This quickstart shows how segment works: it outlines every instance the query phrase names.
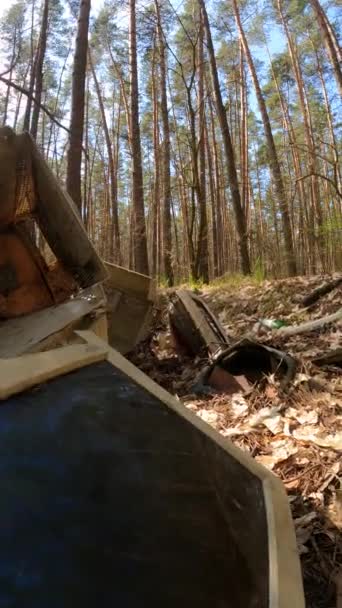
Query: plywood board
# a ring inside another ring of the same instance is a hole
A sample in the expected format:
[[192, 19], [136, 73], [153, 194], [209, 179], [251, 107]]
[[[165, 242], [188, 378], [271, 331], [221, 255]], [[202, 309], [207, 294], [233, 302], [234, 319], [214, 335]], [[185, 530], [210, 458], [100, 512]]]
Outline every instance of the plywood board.
[[138, 297], [140, 296], [145, 299], [153, 301], [155, 296], [155, 292], [156, 288], [155, 283], [151, 277], [130, 270], [108, 262], [105, 262], [105, 267], [108, 274], [107, 285], [113, 288], [126, 293], [131, 293]]
[[38, 201], [36, 213], [42, 231], [56, 257], [76, 276], [82, 287], [88, 287], [104, 280], [107, 275], [104, 266], [88, 236], [77, 209], [69, 194], [65, 191], [38, 149], [31, 137], [27, 133], [17, 136], [17, 140], [21, 137], [22, 147], [27, 149], [29, 154], [32, 158], [32, 168], [36, 192], [38, 197]]
[[105, 289], [107, 297], [108, 325], [108, 340], [111, 346], [123, 354], [130, 352], [140, 340], [144, 339], [148, 329], [149, 322], [151, 318], [152, 311], [155, 294], [155, 283], [150, 277], [140, 274], [110, 263], [105, 262], [105, 265], [108, 272], [108, 278], [105, 284]]
[[222, 346], [227, 346], [228, 340], [224, 330], [218, 321], [204, 303], [198, 297], [193, 295], [190, 291], [181, 289], [176, 291], [173, 298], [170, 316], [171, 327], [175, 333], [176, 340], [186, 347], [189, 352], [196, 356], [203, 349], [212, 354], [216, 354]]
[[60, 331], [67, 326], [98, 308], [102, 301], [102, 294], [96, 291], [91, 290], [78, 297], [57, 306], [47, 308], [41, 311], [6, 321], [0, 324], [0, 358], [8, 358], [15, 357], [29, 351], [46, 338]]
[[101, 346], [85, 344], [62, 347], [51, 351], [26, 355], [12, 359], [0, 360], [0, 399], [4, 400], [10, 396], [28, 389], [36, 385], [74, 370], [98, 361], [105, 359], [107, 353], [107, 349], [105, 345]]

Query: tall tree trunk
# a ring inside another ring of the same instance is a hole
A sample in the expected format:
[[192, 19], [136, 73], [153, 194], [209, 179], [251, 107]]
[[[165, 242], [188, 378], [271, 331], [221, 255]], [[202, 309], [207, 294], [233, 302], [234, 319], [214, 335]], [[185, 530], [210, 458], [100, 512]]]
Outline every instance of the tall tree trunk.
[[159, 238], [160, 212], [160, 145], [159, 122], [159, 102], [157, 84], [157, 76], [156, 47], [154, 43], [153, 51], [152, 70], [152, 96], [153, 118], [153, 140], [154, 162], [153, 191], [152, 224], [151, 268], [151, 273], [153, 277], [159, 277], [161, 269], [159, 267], [159, 254], [160, 242]]
[[81, 214], [82, 219], [87, 231], [88, 230], [89, 220], [89, 204], [88, 187], [89, 153], [89, 119], [90, 83], [89, 73], [86, 82], [85, 112], [85, 131], [84, 144], [85, 152], [86, 156], [84, 166], [83, 194], [83, 202]]
[[243, 46], [240, 41], [240, 110], [241, 114], [240, 147], [240, 169], [241, 191], [242, 205], [246, 219], [248, 215], [248, 137], [247, 114], [247, 93]]
[[99, 84], [93, 64], [90, 52], [89, 52], [88, 56], [97, 95], [107, 149], [110, 180], [111, 214], [113, 218], [113, 256], [116, 263], [121, 264], [120, 234], [118, 213], [117, 186], [117, 177], [115, 167], [115, 162], [111, 140], [104, 105], [102, 96]]
[[198, 43], [198, 93], [199, 115], [199, 138], [198, 147], [199, 153], [198, 157], [199, 163], [199, 210], [200, 216], [197, 251], [196, 268], [196, 273], [199, 279], [202, 279], [204, 283], [209, 283], [209, 266], [208, 235], [207, 210], [206, 197], [206, 166], [205, 143], [205, 108], [204, 85], [204, 75], [203, 22], [203, 17], [201, 9], [200, 12], [199, 32]]
[[172, 265], [172, 245], [171, 222], [171, 188], [170, 165], [170, 133], [167, 98], [166, 65], [166, 47], [162, 28], [160, 10], [160, 0], [155, 0], [155, 7], [157, 18], [157, 25], [159, 52], [160, 68], [161, 113], [162, 118], [163, 132], [162, 162], [163, 172], [163, 253], [164, 269], [166, 281], [169, 287], [173, 286], [174, 280]]
[[243, 274], [250, 274], [251, 270], [247, 242], [246, 224], [242, 208], [237, 175], [233, 148], [225, 109], [222, 98], [218, 75], [214, 48], [211, 34], [209, 21], [204, 0], [198, 0], [203, 13], [203, 21], [206, 34], [207, 44], [210, 62], [212, 80], [218, 117], [222, 133], [228, 171], [230, 189], [235, 217], [236, 228], [237, 232], [241, 267]]
[[[286, 15], [284, 14], [282, 0], [278, 0], [278, 10], [285, 33], [294, 74], [296, 82], [299, 100], [303, 116], [304, 134], [308, 155], [308, 167], [310, 176], [312, 216], [316, 219], [318, 230], [317, 242], [319, 247], [319, 251], [324, 271], [325, 265], [325, 240], [322, 231], [322, 226], [323, 222], [317, 173], [317, 160], [310, 110], [301, 69], [298, 56], [297, 49], [289, 28]], [[314, 224], [311, 228], [314, 230]]]
[[26, 107], [24, 116], [23, 127], [23, 131], [29, 131], [30, 125], [31, 113], [32, 101], [32, 97], [34, 89], [35, 78], [36, 74], [36, 63], [37, 55], [36, 51], [34, 47], [34, 24], [35, 4], [35, 0], [33, 0], [31, 10], [31, 26], [30, 49], [30, 77], [28, 90], [29, 94], [27, 97]]
[[282, 218], [288, 275], [293, 276], [297, 273], [292, 233], [288, 206], [280, 165], [265, 101], [262, 92], [251, 53], [247, 41], [242, 25], [237, 1], [233, 0], [233, 6], [237, 25], [240, 37], [246, 57], [253, 82], [260, 112], [262, 118], [265, 134], [268, 152], [268, 157], [276, 195]]
[[206, 118], [204, 118], [205, 123], [205, 139], [206, 151], [208, 166], [208, 174], [211, 209], [211, 247], [208, 243], [208, 249], [211, 250], [211, 256], [208, 257], [211, 259], [211, 274], [214, 278], [217, 277], [218, 258], [217, 239], [217, 228], [216, 205], [215, 195], [214, 174], [212, 156], [212, 149], [211, 151], [209, 136]]
[[8, 78], [9, 80], [6, 91], [4, 103], [3, 114], [3, 118], [2, 125], [5, 126], [7, 121], [7, 116], [10, 96], [11, 84], [13, 72], [13, 67], [15, 60], [16, 53], [17, 35], [17, 30], [15, 27], [15, 31], [13, 41], [12, 52], [10, 60], [10, 69]]
[[333, 116], [330, 103], [327, 89], [323, 73], [323, 70], [321, 62], [318, 51], [310, 37], [311, 44], [316, 57], [317, 66], [319, 78], [321, 83], [324, 102], [325, 108], [326, 108], [327, 122], [329, 130], [330, 141], [332, 149], [334, 161], [334, 179], [337, 189], [341, 191], [341, 176], [339, 158], [338, 152], [338, 148], [335, 135], [333, 123]]
[[[314, 239], [309, 224], [308, 204], [306, 198], [304, 183], [302, 179], [302, 173], [300, 156], [297, 141], [296, 132], [293, 126], [287, 103], [281, 91], [277, 77], [275, 73], [269, 48], [265, 36], [265, 43], [270, 64], [270, 68], [272, 76], [278, 95], [283, 116], [283, 120], [290, 145], [292, 159], [298, 191], [300, 208], [299, 211], [299, 238], [302, 243], [306, 237], [308, 246], [309, 263], [314, 265]], [[306, 219], [306, 234], [304, 234], [303, 228], [304, 215]], [[310, 270], [307, 265], [302, 266], [302, 270]], [[302, 249], [304, 253], [304, 247]]]
[[30, 132], [33, 138], [36, 140], [38, 128], [38, 124], [43, 82], [43, 70], [46, 48], [48, 30], [49, 0], [44, 0], [42, 19], [38, 46], [37, 51], [36, 71], [35, 80], [35, 100], [32, 115]]
[[211, 130], [212, 136], [213, 150], [214, 164], [215, 186], [216, 218], [216, 231], [217, 253], [217, 276], [221, 276], [223, 273], [224, 264], [223, 263], [223, 231], [222, 208], [222, 202], [220, 178], [220, 171], [218, 157], [218, 147], [215, 130], [215, 123], [213, 110], [211, 97], [208, 93], [208, 101], [210, 113]]
[[[188, 198], [186, 190], [184, 165], [181, 153], [181, 149], [180, 140], [175, 112], [174, 104], [172, 102], [172, 97], [170, 83], [168, 78], [168, 91], [171, 102], [172, 116], [173, 120], [178, 157], [179, 161], [178, 160], [179, 167], [177, 173], [178, 177], [177, 182], [183, 222], [185, 236], [184, 237], [184, 250], [187, 263], [186, 268], [189, 273], [194, 267], [194, 262], [195, 256], [192, 238], [191, 237], [190, 225], [188, 209]], [[180, 276], [185, 277], [185, 273]]]
[[333, 68], [337, 84], [339, 88], [340, 94], [342, 97], [342, 69], [341, 71], [342, 55], [341, 50], [337, 39], [329, 20], [320, 3], [319, 0], [309, 0], [310, 3], [316, 15], [319, 27]]
[[83, 140], [85, 98], [85, 84], [88, 46], [88, 39], [89, 19], [91, 4], [91, 0], [81, 0], [80, 4], [78, 22], [72, 79], [72, 89], [71, 114], [69, 140], [69, 146], [67, 156], [67, 164], [66, 187], [68, 192], [81, 212], [82, 203], [81, 188], [82, 141]]
[[149, 272], [147, 246], [144, 203], [143, 179], [139, 119], [139, 95], [137, 65], [136, 26], [136, 4], [135, 0], [129, 0], [129, 39], [130, 61], [130, 103], [132, 147], [132, 198], [134, 214], [134, 221], [133, 248], [134, 252], [133, 261], [135, 270], [146, 275]]

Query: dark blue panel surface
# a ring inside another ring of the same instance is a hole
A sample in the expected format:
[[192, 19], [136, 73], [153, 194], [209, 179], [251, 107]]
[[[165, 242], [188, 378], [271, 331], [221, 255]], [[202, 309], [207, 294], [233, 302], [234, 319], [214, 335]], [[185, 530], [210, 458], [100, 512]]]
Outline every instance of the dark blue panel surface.
[[243, 561], [229, 535], [200, 451], [197, 434], [189, 425], [149, 394], [107, 363], [100, 363], [80, 370], [10, 399], [0, 405], [0, 608], [53, 608], [98, 607], [137, 608], [142, 606], [169, 607], [248, 608], [251, 591]]

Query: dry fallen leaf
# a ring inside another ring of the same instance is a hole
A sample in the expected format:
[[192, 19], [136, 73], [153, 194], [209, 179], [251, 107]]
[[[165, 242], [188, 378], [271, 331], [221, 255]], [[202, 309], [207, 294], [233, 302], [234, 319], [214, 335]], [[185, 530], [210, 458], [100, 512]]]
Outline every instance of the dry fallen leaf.
[[312, 425], [306, 426], [301, 426], [297, 428], [292, 431], [292, 435], [298, 440], [311, 442], [321, 447], [331, 448], [335, 450], [342, 450], [342, 432], [330, 433], [326, 432], [325, 429]]
[[318, 413], [314, 409], [308, 410], [291, 407], [286, 409], [286, 417], [291, 418], [297, 420], [301, 424], [316, 424], [318, 421]]

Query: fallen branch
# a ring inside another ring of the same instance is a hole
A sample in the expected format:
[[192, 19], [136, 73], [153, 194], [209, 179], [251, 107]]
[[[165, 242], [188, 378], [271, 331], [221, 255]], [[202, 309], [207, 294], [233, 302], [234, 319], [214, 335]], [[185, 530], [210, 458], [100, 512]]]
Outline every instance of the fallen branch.
[[2, 75], [0, 75], [0, 81], [4, 83], [25, 95], [30, 98], [33, 102], [39, 106], [41, 110], [45, 112], [50, 119], [58, 126], [64, 130], [69, 134], [70, 130], [60, 122], [56, 118], [52, 112], [43, 104], [39, 103], [33, 94], [31, 94], [28, 90], [21, 86], [6, 78]]
[[303, 298], [302, 303], [303, 307], [308, 307], [312, 305], [318, 301], [321, 297], [331, 292], [342, 283], [342, 276], [332, 281], [330, 281], [319, 287]]
[[337, 312], [322, 318], [311, 321], [306, 322], [297, 326], [287, 327], [283, 327], [277, 330], [276, 331], [276, 336], [287, 337], [299, 334], [313, 331], [321, 328], [329, 324], [333, 323], [342, 319], [342, 307]]

